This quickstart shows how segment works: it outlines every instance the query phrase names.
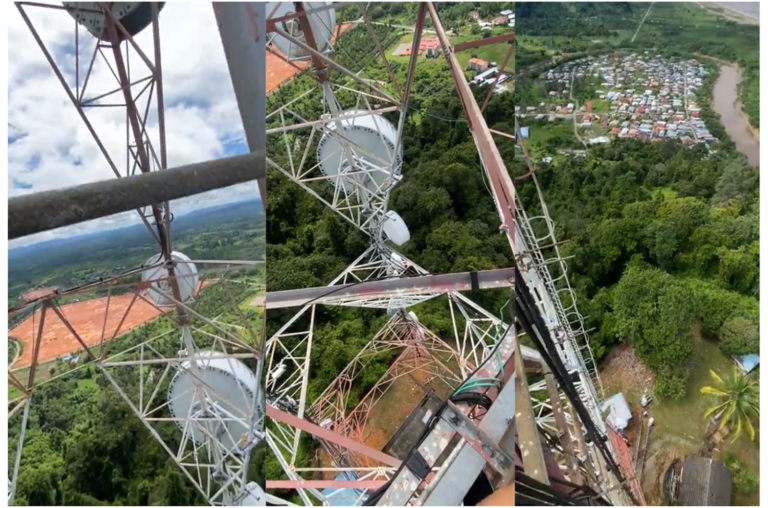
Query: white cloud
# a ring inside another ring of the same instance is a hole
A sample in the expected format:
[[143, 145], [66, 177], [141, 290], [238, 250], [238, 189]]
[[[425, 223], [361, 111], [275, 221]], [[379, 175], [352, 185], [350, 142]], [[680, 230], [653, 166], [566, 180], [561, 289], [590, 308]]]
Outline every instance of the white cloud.
[[[114, 174], [16, 9], [12, 9], [8, 20], [9, 126], [8, 175], [9, 197], [112, 178]], [[169, 167], [212, 159], [246, 151], [242, 126], [211, 3], [167, 2], [160, 15], [160, 29], [168, 163]], [[74, 20], [64, 11], [28, 6], [25, 10], [71, 87], [75, 89], [75, 39]], [[126, 130], [124, 107], [87, 108], [87, 115], [121, 174], [126, 172]], [[255, 182], [174, 202], [172, 209], [177, 216], [192, 209], [256, 197], [258, 193]], [[134, 212], [41, 234], [11, 242], [10, 247], [107, 228], [121, 227], [138, 221], [137, 214]], [[88, 82], [86, 97], [92, 97], [116, 89], [118, 84], [105, 60], [98, 56]], [[80, 83], [84, 80], [96, 40], [80, 26]], [[132, 49], [130, 55], [131, 80], [147, 77], [150, 72]], [[134, 38], [148, 56], [155, 54], [150, 26]], [[160, 146], [157, 114], [150, 114], [146, 128], [157, 152]], [[99, 103], [122, 103], [123, 96], [119, 91]], [[112, 65], [111, 49], [103, 48], [104, 52]], [[146, 82], [132, 87], [135, 96]], [[144, 93], [138, 104], [142, 110], [146, 103]]]

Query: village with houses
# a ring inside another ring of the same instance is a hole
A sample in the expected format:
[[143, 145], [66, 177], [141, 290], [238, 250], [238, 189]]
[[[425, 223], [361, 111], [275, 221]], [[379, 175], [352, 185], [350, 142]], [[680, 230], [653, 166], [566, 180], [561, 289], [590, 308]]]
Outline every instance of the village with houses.
[[[471, 82], [479, 86], [493, 86], [495, 95], [509, 91], [505, 83], [512, 75], [499, 68], [499, 62], [483, 59], [478, 56], [468, 59], [467, 70], [472, 72]], [[490, 34], [494, 29], [505, 28], [515, 29], [515, 13], [509, 9], [500, 11], [496, 17], [489, 20], [482, 19], [477, 11], [473, 11], [470, 15], [479, 28], [478, 32], [484, 34]], [[424, 36], [419, 40], [418, 56], [424, 55], [426, 59], [438, 58], [441, 53], [440, 45], [436, 36]], [[397, 57], [410, 57], [412, 50], [412, 42], [408, 41], [397, 45], [390, 55]], [[458, 34], [452, 29], [447, 31], [449, 36], [454, 37]]]
[[[570, 62], [544, 72], [538, 78], [545, 94], [537, 105], [516, 106], [516, 116], [521, 119], [553, 122], [558, 121], [575, 122], [574, 133], [584, 145], [609, 143], [612, 138], [630, 138], [648, 141], [676, 139], [685, 144], [704, 143], [708, 146], [717, 140], [709, 131], [701, 117], [701, 109], [696, 101], [696, 92], [703, 84], [708, 71], [703, 64], [693, 59], [672, 59], [659, 55], [646, 54], [614, 54], [588, 57]], [[590, 88], [586, 93], [591, 96], [580, 105], [577, 96], [584, 97], [584, 86]], [[575, 89], [581, 87], [581, 92], [577, 94]], [[523, 135], [527, 137], [528, 128]]]

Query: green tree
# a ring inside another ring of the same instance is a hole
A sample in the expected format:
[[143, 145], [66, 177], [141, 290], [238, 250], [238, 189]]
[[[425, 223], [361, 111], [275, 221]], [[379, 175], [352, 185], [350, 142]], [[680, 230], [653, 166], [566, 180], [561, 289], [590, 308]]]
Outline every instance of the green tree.
[[710, 369], [710, 375], [715, 386], [705, 386], [700, 389], [700, 393], [716, 398], [716, 403], [705, 412], [704, 418], [714, 417], [720, 420], [719, 429], [728, 426], [734, 431], [734, 441], [744, 430], [753, 442], [756, 434], [751, 418], [759, 416], [759, 383], [752, 377], [734, 368], [731, 374], [723, 378]]
[[726, 321], [721, 328], [719, 335], [720, 341], [720, 347], [723, 352], [728, 355], [742, 355], [758, 353], [760, 345], [758, 325], [749, 318], [742, 316], [733, 316]]
[[726, 166], [715, 188], [715, 194], [712, 198], [712, 203], [717, 204], [724, 203], [736, 199], [742, 199], [747, 202], [751, 196], [755, 195], [759, 187], [759, 174], [756, 169], [750, 166], [745, 160], [741, 159], [732, 162]]
[[725, 462], [726, 467], [730, 470], [733, 475], [733, 482], [736, 492], [744, 494], [749, 494], [756, 491], [759, 487], [759, 478], [755, 473], [750, 470], [734, 456], [729, 455]]

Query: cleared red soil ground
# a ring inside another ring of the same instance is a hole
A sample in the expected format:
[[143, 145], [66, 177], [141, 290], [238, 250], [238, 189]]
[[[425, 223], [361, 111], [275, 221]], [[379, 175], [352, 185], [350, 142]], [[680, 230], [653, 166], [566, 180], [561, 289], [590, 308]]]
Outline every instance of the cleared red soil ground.
[[[127, 310], [133, 298], [133, 293], [110, 297], [109, 310], [105, 329], [104, 321], [107, 310], [107, 297], [75, 303], [62, 306], [60, 310], [75, 331], [88, 346], [98, 345], [101, 341], [103, 327], [105, 340], [111, 339]], [[42, 364], [83, 348], [54, 311], [50, 310], [46, 312], [38, 364]], [[9, 337], [18, 340], [22, 345], [22, 353], [12, 365], [13, 369], [29, 367], [32, 362], [34, 340], [39, 326], [41, 313], [39, 310], [9, 332]], [[172, 310], [172, 306], [159, 310], [141, 299], [136, 299], [119, 331], [120, 335], [144, 324]], [[211, 283], [205, 280], [199, 287], [198, 291]]]
[[58, 288], [50, 287], [46, 287], [48, 288], [43, 288], [29, 291], [23, 295], [22, 299], [27, 302], [43, 297], [47, 296], [53, 293]]
[[[310, 65], [310, 61], [299, 61], [293, 62], [294, 65], [289, 64], [275, 54], [268, 52], [266, 59], [266, 90], [267, 96], [281, 85], [289, 81], [300, 72], [305, 69]], [[353, 23], [345, 23], [341, 25], [340, 33], [344, 33], [354, 25]], [[333, 41], [337, 38], [334, 36]]]

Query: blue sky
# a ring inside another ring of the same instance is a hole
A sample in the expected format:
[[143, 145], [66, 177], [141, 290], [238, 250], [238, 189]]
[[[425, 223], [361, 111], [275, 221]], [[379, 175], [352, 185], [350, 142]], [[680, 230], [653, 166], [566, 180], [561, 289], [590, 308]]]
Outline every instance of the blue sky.
[[[9, 197], [112, 178], [114, 174], [66, 94], [16, 9], [8, 9], [9, 57], [8, 127]], [[211, 4], [167, 2], [160, 16], [162, 58], [168, 161], [170, 167], [239, 154], [247, 152], [242, 126]], [[75, 84], [74, 25], [71, 17], [64, 11], [27, 7], [26, 11], [73, 89]], [[87, 114], [120, 172], [126, 172], [126, 133], [124, 108], [88, 108]], [[171, 209], [178, 216], [195, 209], [255, 198], [258, 194], [257, 185], [253, 182], [172, 202]], [[112, 229], [138, 222], [137, 213], [131, 212], [13, 241], [8, 246], [13, 248], [59, 237], [89, 233], [99, 229]], [[104, 59], [99, 58], [94, 65], [87, 89], [86, 97], [93, 97], [115, 89], [118, 85]], [[89, 62], [95, 40], [81, 28], [80, 74], [81, 84]], [[131, 51], [131, 80], [146, 77], [150, 73], [135, 53]], [[151, 30], [145, 30], [136, 37], [137, 42], [148, 56], [154, 53]], [[146, 130], [159, 151], [157, 114], [150, 114]], [[102, 100], [101, 104], [118, 102], [123, 96], [117, 94]], [[134, 96], [143, 88], [143, 84], [133, 86]]]

